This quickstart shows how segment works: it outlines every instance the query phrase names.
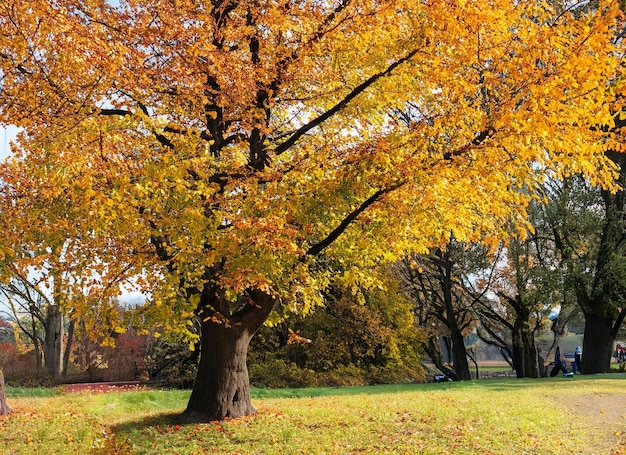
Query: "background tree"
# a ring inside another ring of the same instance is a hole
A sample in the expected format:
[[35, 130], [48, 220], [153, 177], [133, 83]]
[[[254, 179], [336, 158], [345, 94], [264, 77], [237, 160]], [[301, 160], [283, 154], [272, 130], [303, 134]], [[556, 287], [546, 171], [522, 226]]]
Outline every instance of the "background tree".
[[550, 165], [561, 175], [582, 170], [595, 182], [611, 185], [613, 167], [601, 152], [603, 131], [580, 126], [607, 122], [612, 112], [604, 102], [612, 87], [605, 82], [618, 65], [613, 38], [617, 11], [613, 6], [577, 19], [542, 2], [495, 1], [490, 3], [401, 1], [272, 2], [261, 8], [256, 0], [191, 2], [125, 0], [115, 7], [106, 2], [6, 0], [0, 7], [1, 122], [24, 128], [12, 162], [2, 169], [7, 206], [21, 210], [9, 239], [18, 245], [27, 225], [43, 238], [57, 235], [61, 227], [72, 231], [64, 237], [67, 260], [75, 266], [113, 277], [118, 270], [140, 279], [171, 330], [186, 331], [188, 318], [201, 319], [201, 355], [197, 378], [185, 414], [188, 419], [205, 421], [252, 414], [246, 360], [248, 343], [279, 301], [287, 311], [306, 310], [319, 304], [332, 271], [318, 265], [331, 259], [349, 265], [347, 276], [362, 287], [373, 286], [368, 270], [375, 265], [446, 244], [450, 232], [463, 243], [503, 234], [504, 221], [523, 217], [529, 193], [541, 179], [540, 167]]
[[[609, 371], [614, 342], [626, 315], [624, 300], [625, 239], [624, 216], [624, 184], [626, 180], [626, 161], [623, 156], [624, 130], [626, 123], [621, 102], [624, 98], [624, 75], [622, 71], [618, 78], [608, 78], [607, 83], [616, 84], [615, 99], [608, 99], [609, 103], [617, 102], [613, 109], [615, 116], [601, 126], [610, 133], [605, 148], [607, 156], [619, 170], [619, 188], [611, 190], [601, 187], [602, 204], [604, 209], [604, 225], [598, 233], [597, 254], [587, 265], [587, 269], [576, 267], [572, 270], [571, 285], [575, 291], [578, 303], [585, 317], [585, 326], [583, 349], [587, 354], [587, 360], [582, 362], [582, 373], [597, 373]], [[582, 3], [582, 7], [567, 5], [567, 2], [558, 2], [561, 10], [567, 8], [575, 10], [576, 14], [588, 14], [604, 7], [603, 2], [596, 0]], [[623, 21], [615, 34], [614, 41], [622, 41], [626, 33], [626, 26]], [[626, 12], [626, 1], [620, 0], [617, 3], [622, 12]], [[571, 248], [560, 243], [567, 258], [571, 252]]]
[[[626, 196], [623, 189], [626, 182], [626, 161], [619, 153], [613, 152], [608, 155], [621, 168], [619, 181], [622, 189], [616, 192], [601, 190], [602, 197], [605, 208], [605, 219], [595, 267], [596, 272], [592, 286], [583, 288], [583, 282], [573, 280], [576, 290], [579, 304], [585, 316], [585, 328], [583, 350], [587, 355], [581, 366], [583, 373], [595, 373], [608, 371], [610, 367], [610, 358], [615, 340], [626, 315], [626, 288], [624, 284], [626, 279], [626, 229], [624, 225], [625, 211], [624, 201]], [[578, 269], [578, 277], [582, 271]]]
[[[37, 363], [37, 371], [41, 371], [42, 359], [50, 378], [59, 382], [66, 373], [73, 346], [75, 323], [79, 323], [78, 331], [81, 343], [91, 336], [89, 343], [99, 337], [99, 342], [110, 343], [111, 337], [102, 335], [102, 331], [112, 332], [125, 330], [122, 325], [114, 325], [119, 319], [111, 316], [117, 307], [117, 296], [120, 292], [118, 278], [123, 275], [114, 276], [108, 283], [106, 276], [88, 275], [89, 271], [83, 277], [73, 273], [76, 265], [66, 260], [64, 246], [52, 247], [24, 235], [19, 237], [22, 243], [0, 261], [0, 301], [11, 319], [31, 341]], [[3, 218], [2, 223], [9, 224], [10, 220]], [[8, 228], [8, 233], [15, 229], [16, 225]], [[56, 232], [61, 235], [68, 236], [65, 232]], [[16, 216], [16, 211], [6, 212]]]
[[[560, 223], [568, 223], [574, 229], [582, 229], [582, 220], [575, 222], [569, 213], [571, 206], [556, 216], [554, 194], [550, 188], [561, 183], [549, 179], [545, 185], [544, 198], [533, 201], [529, 206], [528, 231], [522, 236], [514, 236], [492, 261], [491, 267], [473, 282], [467, 281], [468, 288], [474, 295], [490, 293], [491, 297], [487, 299], [476, 299], [474, 308], [481, 322], [478, 333], [485, 342], [494, 344], [503, 350], [520, 377], [541, 375], [544, 360], [549, 356], [576, 310], [576, 297], [567, 279], [568, 274], [567, 267], [554, 236], [554, 221], [558, 218]], [[537, 371], [537, 351], [534, 337], [549, 324], [550, 317], [554, 339], [550, 348], [545, 352], [541, 352]], [[577, 201], [583, 206], [588, 203], [590, 207], [594, 205], [594, 200]]]
[[22, 332], [31, 340], [37, 362], [37, 372], [41, 371], [43, 357], [44, 364], [49, 375], [55, 380], [60, 380], [64, 365], [64, 349], [67, 345], [67, 340], [64, 340], [64, 323], [59, 305], [55, 304], [37, 285], [26, 278], [16, 274], [9, 282], [0, 284], [0, 293], [4, 298], [0, 299], [10, 310], [11, 319], [19, 326]]
[[555, 250], [546, 247], [544, 239], [534, 234], [525, 240], [513, 239], [509, 242], [505, 252], [507, 263], [496, 267], [496, 276], [491, 285], [491, 290], [498, 297], [498, 304], [504, 306], [506, 316], [499, 319], [510, 331], [511, 344], [509, 350], [514, 368], [518, 377], [542, 377], [543, 362], [539, 363], [539, 358], [535, 338], [537, 333], [546, 326], [548, 314], [561, 302], [555, 299], [560, 295], [561, 288], [558, 278], [558, 265], [551, 260], [550, 252]]
[[[438, 368], [454, 380], [467, 380], [471, 379], [465, 344], [465, 338], [474, 327], [474, 315], [470, 310], [473, 299], [465, 291], [461, 284], [463, 274], [471, 272], [462, 269], [465, 245], [452, 240], [446, 245], [445, 250], [437, 249], [426, 255], [412, 255], [396, 264], [395, 271], [403, 286], [404, 291], [413, 304], [418, 325], [428, 333], [428, 341], [423, 348]], [[443, 353], [441, 347], [442, 342], [446, 344], [447, 352]]]
[[[592, 187], [582, 178], [572, 178], [561, 184], [554, 182], [548, 189], [551, 203], [546, 207], [546, 218], [553, 232], [555, 243], [563, 258], [568, 287], [585, 317], [583, 348], [587, 358], [582, 363], [582, 373], [608, 372], [615, 339], [626, 315], [626, 306], [623, 301], [624, 289], [625, 240], [623, 222], [623, 191], [611, 192]], [[620, 182], [624, 182], [624, 172], [620, 170]], [[617, 160], [617, 155], [613, 154], [613, 159]]]

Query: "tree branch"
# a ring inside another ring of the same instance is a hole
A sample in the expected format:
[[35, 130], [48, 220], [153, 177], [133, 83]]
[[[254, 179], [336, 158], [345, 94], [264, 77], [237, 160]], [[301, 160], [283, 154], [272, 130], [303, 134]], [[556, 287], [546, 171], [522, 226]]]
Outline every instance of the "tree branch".
[[306, 255], [311, 256], [317, 255], [334, 242], [349, 226], [358, 216], [377, 201], [378, 201], [380, 197], [400, 187], [403, 184], [398, 184], [386, 189], [381, 189], [377, 191], [349, 214], [333, 231], [328, 234], [328, 236], [316, 244], [312, 246], [307, 250]]
[[453, 157], [462, 155], [473, 147], [477, 147], [483, 143], [495, 133], [495, 129], [489, 127], [484, 130], [479, 132], [470, 143], [463, 146], [458, 149], [444, 153], [443, 156], [445, 160], [451, 160]]
[[612, 329], [611, 333], [614, 338], [616, 338], [621, 327], [626, 317], [626, 308], [622, 308], [622, 309], [619, 313], [617, 318], [613, 325], [613, 329]]
[[99, 109], [98, 111], [98, 115], [105, 116], [125, 116], [130, 115], [133, 113], [131, 111], [120, 109]]
[[291, 148], [301, 137], [311, 130], [320, 125], [347, 106], [351, 101], [380, 79], [388, 75], [399, 66], [406, 62], [418, 53], [419, 49], [415, 49], [405, 56], [388, 66], [385, 70], [375, 74], [356, 87], [345, 97], [334, 106], [308, 123], [302, 126], [285, 141], [277, 146], [274, 151], [275, 155], [279, 155]]
[[[15, 64], [15, 69], [16, 69], [22, 74], [26, 75], [30, 75], [34, 74], [32, 72], [27, 70], [22, 64]], [[0, 52], [0, 59], [12, 61], [12, 60], [9, 55]]]

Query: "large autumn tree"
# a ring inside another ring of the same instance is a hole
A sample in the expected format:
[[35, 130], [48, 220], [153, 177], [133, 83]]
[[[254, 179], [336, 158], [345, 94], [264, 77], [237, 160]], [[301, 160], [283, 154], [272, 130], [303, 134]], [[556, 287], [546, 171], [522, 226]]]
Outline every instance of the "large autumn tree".
[[[5, 166], [4, 189], [15, 226], [33, 224], [35, 207], [47, 210], [47, 223], [34, 223], [41, 236], [59, 236], [57, 227], [66, 227], [64, 256], [68, 264], [85, 269], [83, 276], [110, 276], [122, 270], [150, 291], [150, 304], [166, 329], [183, 330], [190, 317], [201, 320], [201, 357], [196, 381], [185, 414], [191, 420], [211, 420], [252, 414], [246, 363], [247, 343], [280, 300], [282, 311], [306, 311], [318, 303], [336, 262], [346, 278], [362, 286], [375, 285], [367, 269], [381, 262], [444, 245], [451, 233], [461, 242], [504, 234], [505, 219], [522, 219], [528, 196], [541, 178], [540, 168], [550, 166], [562, 175], [582, 171], [593, 180], [611, 185], [614, 167], [601, 152], [602, 129], [582, 127], [611, 119], [606, 99], [617, 63], [613, 40], [618, 13], [611, 5], [577, 18], [542, 1], [392, 0], [273, 0], [126, 0], [114, 5], [104, 0], [5, 0], [0, 7], [0, 122], [23, 127], [12, 161]], [[29, 229], [13, 229], [4, 243], [21, 242], [12, 235]]]

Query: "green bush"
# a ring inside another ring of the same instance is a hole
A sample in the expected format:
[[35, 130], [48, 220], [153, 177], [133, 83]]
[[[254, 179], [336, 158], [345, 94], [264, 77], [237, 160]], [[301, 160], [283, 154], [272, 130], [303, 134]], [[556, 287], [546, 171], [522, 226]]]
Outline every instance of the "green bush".
[[319, 374], [320, 381], [322, 382], [321, 386], [330, 387], [356, 386], [367, 384], [365, 371], [353, 365], [339, 365], [332, 370], [320, 373]]
[[294, 363], [285, 361], [281, 359], [269, 360], [259, 364], [253, 364], [249, 366], [249, 373], [251, 385], [258, 388], [315, 387], [319, 385], [318, 380], [317, 373], [312, 370], [300, 368]]
[[422, 382], [425, 378], [423, 369], [409, 368], [403, 365], [393, 364], [379, 367], [361, 368], [351, 364], [345, 365], [338, 365], [331, 369], [320, 371], [300, 367], [294, 363], [279, 359], [275, 359], [256, 364], [249, 365], [249, 371], [251, 386], [259, 388], [276, 388], [331, 387], [336, 387], [381, 384], [394, 384], [416, 382]]
[[416, 382], [424, 380], [425, 374], [421, 365], [419, 350], [421, 344], [418, 331], [414, 327], [411, 307], [391, 284], [384, 290], [371, 290], [361, 296], [363, 301], [358, 301], [353, 292], [335, 287], [326, 296], [326, 306], [306, 316], [294, 316], [273, 327], [262, 327], [252, 341], [248, 357], [250, 377], [253, 385], [261, 387], [295, 387], [340, 386]]
[[423, 382], [425, 378], [425, 373], [423, 368], [410, 368], [404, 365], [392, 363], [387, 365], [379, 367], [371, 367], [366, 375], [367, 384], [371, 385], [378, 384], [399, 384], [419, 382]]

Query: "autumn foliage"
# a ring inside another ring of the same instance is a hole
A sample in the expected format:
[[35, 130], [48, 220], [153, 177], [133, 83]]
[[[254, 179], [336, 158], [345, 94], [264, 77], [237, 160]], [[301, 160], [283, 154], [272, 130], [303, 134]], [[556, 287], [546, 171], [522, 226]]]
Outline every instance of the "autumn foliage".
[[593, 182], [611, 185], [614, 167], [604, 154], [604, 132], [619, 107], [614, 104], [619, 52], [613, 40], [618, 22], [618, 8], [607, 1], [595, 12], [564, 11], [552, 2], [483, 1], [257, 1], [125, 0], [116, 7], [102, 0], [6, 1], [0, 7], [0, 122], [23, 128], [12, 159], [2, 171], [6, 239], [0, 248], [4, 258], [28, 266], [34, 254], [40, 264], [50, 244], [63, 245], [63, 263], [77, 278], [66, 283], [66, 293], [76, 295], [87, 286], [109, 292], [124, 276], [151, 293], [154, 314], [168, 330], [185, 330], [194, 314], [202, 319], [203, 351], [213, 348], [217, 355], [201, 357], [199, 375], [215, 390], [194, 389], [187, 414], [200, 419], [229, 417], [253, 412], [248, 396], [245, 357], [248, 341], [278, 304], [283, 312], [308, 310], [322, 302], [321, 293], [335, 277], [367, 288], [376, 284], [367, 270], [377, 264], [445, 243], [451, 231], [458, 241], [492, 241], [506, 234], [504, 227], [522, 220], [527, 202], [547, 167], [562, 176], [581, 172]]

